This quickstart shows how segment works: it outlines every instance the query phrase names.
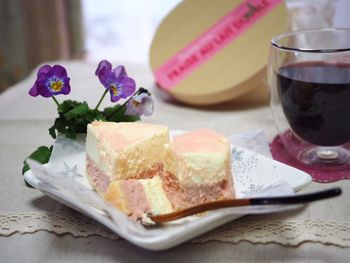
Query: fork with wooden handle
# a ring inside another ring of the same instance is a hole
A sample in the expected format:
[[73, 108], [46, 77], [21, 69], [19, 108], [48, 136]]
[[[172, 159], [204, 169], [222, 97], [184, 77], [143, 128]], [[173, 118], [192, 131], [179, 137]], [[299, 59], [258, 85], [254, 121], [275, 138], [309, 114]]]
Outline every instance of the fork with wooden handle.
[[311, 202], [320, 200], [330, 198], [341, 195], [341, 188], [331, 188], [329, 189], [310, 193], [291, 196], [264, 197], [249, 198], [243, 199], [222, 200], [213, 202], [206, 203], [191, 207], [183, 210], [177, 211], [171, 213], [159, 215], [153, 215], [151, 214], [147, 216], [155, 223], [162, 223], [171, 221], [188, 216], [207, 211], [221, 208], [234, 207], [244, 206], [263, 205], [286, 205], [299, 204]]

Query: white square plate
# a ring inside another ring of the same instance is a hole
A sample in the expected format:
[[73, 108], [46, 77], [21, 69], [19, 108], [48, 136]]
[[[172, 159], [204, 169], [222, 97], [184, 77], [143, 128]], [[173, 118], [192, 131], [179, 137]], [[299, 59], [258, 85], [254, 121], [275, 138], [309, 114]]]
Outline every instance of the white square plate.
[[[125, 239], [138, 246], [152, 250], [163, 250], [175, 246], [244, 215], [254, 213], [263, 213], [281, 211], [288, 208], [281, 206], [262, 206], [254, 208], [250, 207], [220, 209], [208, 212], [201, 216], [192, 216], [156, 227], [146, 228], [139, 223], [132, 220], [105, 202], [91, 187], [85, 177], [85, 143], [84, 138], [73, 140], [62, 137], [58, 137], [55, 142], [53, 154], [48, 164], [43, 166], [29, 160], [31, 168], [25, 175], [25, 180], [30, 184], [52, 198], [70, 207], [79, 211], [101, 223]], [[232, 147], [232, 166], [237, 197], [251, 196], [280, 181], [286, 182], [296, 191], [301, 189], [311, 182], [311, 178], [307, 173], [252, 152], [236, 147]]]

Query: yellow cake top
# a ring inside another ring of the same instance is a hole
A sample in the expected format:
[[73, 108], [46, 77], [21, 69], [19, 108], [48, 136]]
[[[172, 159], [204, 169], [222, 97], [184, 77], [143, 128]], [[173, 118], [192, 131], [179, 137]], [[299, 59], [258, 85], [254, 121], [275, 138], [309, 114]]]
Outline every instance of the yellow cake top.
[[95, 121], [88, 125], [89, 132], [93, 132], [96, 136], [101, 142], [105, 141], [109, 143], [110, 147], [116, 150], [120, 150], [141, 139], [151, 136], [155, 134], [165, 132], [163, 131], [168, 131], [168, 127], [161, 125], [149, 124], [145, 123], [123, 122], [118, 123], [110, 122]]

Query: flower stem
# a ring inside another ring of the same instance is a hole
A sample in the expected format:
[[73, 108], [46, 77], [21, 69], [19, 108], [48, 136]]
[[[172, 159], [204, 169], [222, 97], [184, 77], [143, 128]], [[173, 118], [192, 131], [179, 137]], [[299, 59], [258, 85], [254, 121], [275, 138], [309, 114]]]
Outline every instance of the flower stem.
[[61, 106], [57, 100], [53, 95], [52, 97], [53, 101], [55, 102], [58, 108], [58, 110], [62, 112], [62, 110]]
[[108, 91], [108, 89], [106, 89], [99, 101], [94, 110], [97, 110], [103, 100], [106, 95]]
[[108, 115], [106, 119], [108, 120], [110, 118], [125, 106], [133, 97], [139, 93], [139, 90], [138, 90], [133, 94], [131, 94], [133, 95], [129, 97], [123, 104], [110, 114]]

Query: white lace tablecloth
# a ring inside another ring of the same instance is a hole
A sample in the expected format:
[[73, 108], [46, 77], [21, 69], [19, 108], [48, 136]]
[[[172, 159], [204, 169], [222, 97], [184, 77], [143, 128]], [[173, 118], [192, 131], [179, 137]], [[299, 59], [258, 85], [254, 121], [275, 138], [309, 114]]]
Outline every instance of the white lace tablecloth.
[[[334, 245], [345, 248], [350, 248], [350, 222], [342, 222], [326, 220], [318, 218], [314, 218], [298, 220], [285, 220], [267, 219], [251, 216], [240, 220], [235, 221], [208, 233], [189, 242], [192, 243], [203, 243], [213, 241], [219, 241], [236, 244], [242, 241], [265, 244], [272, 243], [277, 243], [281, 245], [296, 247], [306, 242], [321, 243], [327, 245]], [[9, 236], [15, 233], [25, 234], [41, 231], [47, 231], [58, 235], [69, 234], [75, 237], [87, 237], [96, 235], [113, 240], [121, 239], [118, 235], [110, 231], [100, 224], [89, 218], [81, 214], [71, 211], [64, 212], [59, 211], [55, 212], [9, 212], [0, 214], [0, 235], [5, 236]]]
[[[164, 261], [164, 255], [170, 261], [204, 262], [232, 260], [264, 261], [315, 262], [350, 262], [350, 181], [343, 181], [330, 184], [311, 183], [304, 191], [324, 189], [331, 186], [339, 186], [343, 188], [343, 195], [338, 198], [322, 202], [318, 202], [301, 211], [287, 212], [278, 214], [247, 216], [210, 232], [176, 248], [163, 252], [147, 252], [128, 243], [94, 221], [54, 201], [35, 190], [25, 187], [21, 174], [23, 159], [39, 145], [49, 145], [53, 143], [47, 131], [55, 117], [55, 107], [51, 100], [40, 98], [32, 98], [26, 95], [34, 80], [34, 75], [0, 95], [0, 163], [2, 168], [0, 186], [0, 262], [43, 262], [64, 260], [79, 262], [127, 261], [138, 262]], [[127, 66], [130, 75], [135, 77], [139, 86], [150, 88], [156, 96], [156, 110], [153, 116], [144, 120], [148, 122], [168, 125], [172, 129], [192, 129], [202, 127], [214, 129], [224, 134], [243, 133], [262, 128], [270, 141], [276, 133], [268, 106], [250, 105], [240, 105], [234, 102], [207, 108], [191, 108], [175, 103], [154, 88], [152, 78], [147, 68], [133, 65]], [[66, 66], [71, 78], [72, 92], [70, 99], [84, 99], [93, 104], [103, 91], [93, 73], [97, 65], [77, 62], [62, 63]], [[105, 105], [109, 104], [106, 99]]]

